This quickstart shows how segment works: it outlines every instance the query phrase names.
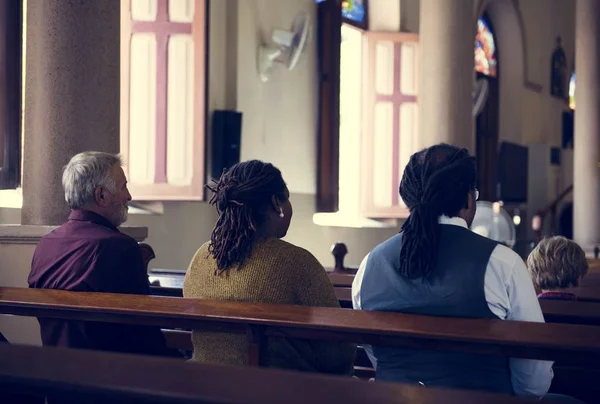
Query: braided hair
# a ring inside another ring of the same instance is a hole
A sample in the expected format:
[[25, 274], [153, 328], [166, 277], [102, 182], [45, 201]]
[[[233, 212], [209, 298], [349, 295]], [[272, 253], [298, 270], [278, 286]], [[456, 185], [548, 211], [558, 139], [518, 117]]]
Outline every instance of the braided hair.
[[212, 232], [209, 253], [215, 258], [218, 268], [215, 274], [222, 274], [235, 264], [242, 264], [250, 254], [255, 237], [260, 236], [259, 231], [266, 218], [267, 210], [274, 196], [281, 200], [285, 199], [286, 185], [279, 170], [271, 164], [256, 160], [252, 160], [236, 164], [223, 174], [214, 186], [207, 186], [214, 193], [209, 203], [217, 208], [219, 215], [218, 220]]
[[476, 187], [476, 171], [475, 160], [466, 149], [461, 149], [451, 145], [442, 143], [423, 150], [412, 155], [405, 169], [399, 189], [400, 195], [410, 211], [410, 216], [402, 227], [403, 243], [400, 252], [400, 261], [399, 272], [408, 279], [425, 278], [430, 276], [434, 268], [440, 236], [438, 217], [444, 215], [451, 217], [458, 216], [459, 212], [468, 206], [468, 194]]

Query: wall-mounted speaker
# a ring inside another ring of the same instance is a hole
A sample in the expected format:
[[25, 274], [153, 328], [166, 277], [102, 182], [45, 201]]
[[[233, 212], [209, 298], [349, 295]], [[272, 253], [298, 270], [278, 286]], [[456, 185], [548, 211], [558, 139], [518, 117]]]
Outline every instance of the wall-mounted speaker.
[[214, 110], [212, 117], [212, 150], [211, 179], [218, 180], [223, 172], [239, 162], [240, 158], [242, 119], [242, 113], [236, 111], [226, 110]]

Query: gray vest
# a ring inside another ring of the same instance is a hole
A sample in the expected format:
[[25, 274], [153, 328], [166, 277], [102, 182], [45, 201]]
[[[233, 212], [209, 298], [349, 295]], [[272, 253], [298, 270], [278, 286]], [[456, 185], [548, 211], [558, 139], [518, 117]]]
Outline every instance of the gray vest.
[[[485, 298], [484, 281], [488, 261], [497, 243], [458, 226], [452, 225], [440, 225], [441, 236], [434, 271], [428, 279], [407, 279], [398, 272], [402, 233], [398, 234], [376, 247], [369, 255], [360, 292], [361, 309], [365, 310], [388, 311], [438, 316], [453, 317], [498, 319], [490, 310]], [[513, 394], [507, 357], [493, 356], [377, 346], [373, 346], [373, 352], [377, 360], [376, 381], [393, 381], [409, 383], [422, 383], [426, 385], [453, 388], [482, 390], [502, 393]]]

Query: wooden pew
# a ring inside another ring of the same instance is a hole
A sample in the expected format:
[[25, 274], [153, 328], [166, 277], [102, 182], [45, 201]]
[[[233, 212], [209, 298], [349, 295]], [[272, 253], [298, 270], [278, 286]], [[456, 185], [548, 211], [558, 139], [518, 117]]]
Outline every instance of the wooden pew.
[[159, 271], [153, 271], [149, 274], [149, 278], [151, 294], [160, 296], [183, 297], [183, 284], [185, 272], [182, 273], [176, 270], [174, 271], [161, 270]]
[[392, 313], [342, 310], [331, 308], [273, 305], [259, 303], [201, 300], [163, 297], [13, 288], [0, 288], [0, 313], [29, 316], [146, 325], [190, 329], [219, 329], [248, 335], [251, 343], [250, 362], [258, 366], [258, 353], [267, 336], [329, 340], [464, 352], [553, 360], [564, 359], [574, 364], [592, 368], [600, 368], [600, 327], [558, 324], [543, 324], [497, 320], [450, 318]]
[[[545, 319], [547, 323], [575, 324], [584, 325], [592, 325], [596, 326], [600, 325], [600, 304], [589, 302], [565, 301], [556, 301], [544, 300], [539, 302]], [[352, 308], [351, 289], [338, 287], [334, 290], [342, 308]]]
[[566, 292], [575, 294], [579, 301], [586, 302], [596, 302], [596, 303], [600, 302], [600, 286], [580, 286], [575, 288], [569, 288], [565, 289]]
[[598, 272], [588, 272], [588, 273], [580, 282], [580, 286], [587, 287], [600, 287], [600, 273]]
[[0, 388], [45, 394], [60, 393], [92, 393], [97, 397], [105, 398], [108, 404], [114, 399], [125, 400], [143, 400], [148, 403], [155, 402], [168, 403], [260, 403], [269, 404], [280, 403], [299, 404], [323, 402], [358, 403], [418, 403], [422, 404], [447, 403], [451, 404], [468, 403], [510, 404], [533, 402], [529, 400], [492, 394], [384, 383], [370, 384], [347, 378], [252, 368], [199, 364], [159, 358], [54, 348], [0, 346]]
[[[541, 324], [494, 320], [446, 318], [393, 313], [373, 312], [224, 301], [208, 301], [177, 298], [10, 288], [0, 288], [0, 313], [66, 319], [150, 325], [189, 329], [216, 329], [248, 335], [250, 344], [249, 361], [252, 366], [260, 366], [260, 353], [266, 346], [268, 336], [316, 339], [440, 350], [557, 360], [564, 364], [562, 368], [555, 370], [555, 381], [561, 383], [562, 389], [553, 391], [571, 394], [585, 400], [600, 394], [595, 382], [600, 373], [600, 327], [557, 324]], [[169, 346], [190, 349], [189, 331], [167, 331]], [[372, 377], [373, 373], [363, 351], [355, 363], [358, 376]]]
[[[585, 325], [600, 325], [600, 304], [596, 304], [594, 300], [583, 300], [579, 302], [561, 301], [539, 301], [547, 323], [552, 323], [576, 324]], [[183, 275], [175, 273], [170, 273], [166, 272], [162, 273], [151, 274], [150, 279], [155, 285], [151, 286], [152, 294], [160, 296], [182, 297]], [[334, 286], [334, 290], [342, 308], [348, 309], [352, 309], [351, 290], [351, 285], [355, 275], [332, 272], [328, 274]]]
[[352, 274], [329, 273], [328, 274], [328, 275], [334, 287], [342, 287], [350, 288], [352, 287], [352, 283], [354, 279], [354, 275]]

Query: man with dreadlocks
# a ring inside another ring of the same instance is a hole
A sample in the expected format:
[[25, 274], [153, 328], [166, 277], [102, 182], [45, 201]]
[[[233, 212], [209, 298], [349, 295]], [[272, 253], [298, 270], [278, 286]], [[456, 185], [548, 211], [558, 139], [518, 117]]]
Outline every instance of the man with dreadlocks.
[[[400, 186], [400, 194], [411, 214], [399, 233], [373, 249], [362, 262], [352, 287], [354, 309], [399, 312], [440, 316], [481, 318], [545, 322], [531, 280], [521, 258], [511, 249], [471, 232], [469, 228], [474, 218], [477, 198], [475, 161], [466, 150], [446, 144], [438, 144], [412, 155], [405, 169]], [[473, 389], [526, 396], [544, 396], [549, 389], [553, 375], [551, 362], [411, 349], [402, 349], [374, 346], [368, 351], [375, 367], [377, 381], [395, 381], [453, 388]]]
[[[219, 216], [210, 240], [199, 249], [191, 262], [184, 281], [183, 297], [306, 306], [340, 307], [332, 285], [323, 267], [314, 256], [307, 251], [282, 240], [289, 228], [292, 212], [288, 189], [279, 170], [269, 163], [253, 160], [237, 164], [222, 175], [215, 187], [210, 187], [214, 194], [210, 203], [216, 206]], [[307, 371], [340, 374], [352, 374], [356, 347], [351, 344], [333, 342], [270, 338], [268, 345], [268, 351], [263, 359], [265, 366]], [[222, 332], [209, 332], [194, 329], [192, 336], [194, 348], [193, 359], [201, 362], [244, 365], [248, 363], [248, 341], [246, 336]]]

